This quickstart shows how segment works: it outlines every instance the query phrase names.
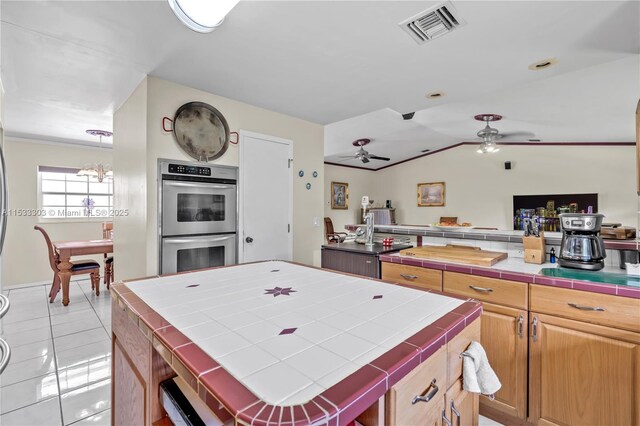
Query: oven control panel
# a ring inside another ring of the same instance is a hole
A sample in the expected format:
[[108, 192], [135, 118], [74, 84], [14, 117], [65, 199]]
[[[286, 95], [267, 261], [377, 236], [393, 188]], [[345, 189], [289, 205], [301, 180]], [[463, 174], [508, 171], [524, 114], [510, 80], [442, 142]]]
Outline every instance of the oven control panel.
[[176, 164], [171, 164], [171, 162], [168, 166], [169, 173], [188, 175], [202, 176], [211, 177], [211, 167], [204, 167], [188, 165]]

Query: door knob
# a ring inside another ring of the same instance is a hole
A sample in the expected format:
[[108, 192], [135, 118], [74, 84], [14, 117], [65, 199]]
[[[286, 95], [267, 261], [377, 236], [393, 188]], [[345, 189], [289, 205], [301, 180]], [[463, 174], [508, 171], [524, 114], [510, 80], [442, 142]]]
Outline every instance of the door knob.
[[251, 237], [246, 237], [245, 241], [248, 243], [252, 243], [253, 242], [253, 238]]

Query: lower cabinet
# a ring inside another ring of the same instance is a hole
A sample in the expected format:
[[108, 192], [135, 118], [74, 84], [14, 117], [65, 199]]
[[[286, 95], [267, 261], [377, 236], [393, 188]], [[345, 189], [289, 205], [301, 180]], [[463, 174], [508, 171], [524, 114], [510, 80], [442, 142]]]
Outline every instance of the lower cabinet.
[[640, 334], [532, 312], [531, 316], [530, 349], [530, 421], [539, 425], [640, 425]]
[[480, 339], [481, 319], [477, 319], [451, 341], [444, 345], [429, 358], [397, 383], [390, 389], [385, 398], [386, 408], [386, 420], [384, 424], [390, 426], [454, 425], [477, 426], [478, 422], [479, 396], [462, 390], [462, 366], [460, 353], [465, 350], [471, 341]]
[[322, 268], [332, 269], [332, 270], [354, 274], [372, 278], [380, 278], [379, 257], [375, 254], [363, 254], [322, 248], [321, 255]]
[[528, 311], [487, 303], [483, 303], [481, 335], [480, 341], [486, 351], [489, 362], [502, 384], [502, 388], [497, 392], [493, 401], [488, 398], [480, 398], [481, 407], [489, 407], [523, 420], [527, 417], [527, 376], [528, 354]]
[[118, 340], [113, 343], [113, 375], [118, 383], [116, 388], [114, 385], [114, 401], [112, 407], [119, 407], [111, 413], [114, 418], [113, 424], [118, 425], [132, 424], [139, 425], [147, 425], [145, 409], [146, 394], [145, 385], [134, 365], [130, 362], [127, 356], [123, 351]]

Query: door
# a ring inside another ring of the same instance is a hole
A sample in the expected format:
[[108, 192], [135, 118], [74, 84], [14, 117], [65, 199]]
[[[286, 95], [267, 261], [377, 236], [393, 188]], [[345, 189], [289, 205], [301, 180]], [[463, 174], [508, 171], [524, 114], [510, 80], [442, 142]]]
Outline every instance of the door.
[[640, 425], [640, 415], [640, 334], [531, 312], [530, 351], [530, 421], [539, 425]]
[[240, 235], [239, 247], [240, 263], [274, 259], [283, 260], [292, 260], [292, 220], [293, 214], [292, 181], [293, 141], [241, 131], [239, 151], [239, 201]]
[[458, 379], [450, 388], [447, 392], [445, 400], [445, 413], [447, 413], [447, 418], [451, 421], [453, 425], [460, 426], [478, 426], [479, 417], [478, 416], [478, 395], [467, 392], [463, 388], [462, 379]]
[[225, 235], [213, 235], [189, 237], [184, 237], [162, 238], [162, 267], [161, 274], [166, 274], [196, 270], [227, 265], [231, 265], [236, 263], [236, 234], [229, 234]]
[[223, 233], [229, 233], [236, 232], [236, 185], [204, 182], [189, 182], [164, 179], [162, 185], [162, 236], [189, 235]]
[[524, 420], [526, 416], [527, 390], [527, 369], [528, 357], [527, 350], [528, 342], [527, 311], [484, 303], [481, 325], [481, 343], [486, 351], [489, 362], [502, 384], [502, 388], [497, 392], [493, 401], [485, 397], [480, 398], [480, 405], [493, 408]]

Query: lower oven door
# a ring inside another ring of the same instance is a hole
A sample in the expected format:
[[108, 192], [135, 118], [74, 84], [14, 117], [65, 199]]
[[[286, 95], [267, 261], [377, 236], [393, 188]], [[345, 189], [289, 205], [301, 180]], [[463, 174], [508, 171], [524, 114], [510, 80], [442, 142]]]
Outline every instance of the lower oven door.
[[166, 274], [236, 264], [237, 240], [236, 234], [227, 234], [225, 235], [210, 235], [204, 236], [163, 238], [162, 243], [161, 274]]

